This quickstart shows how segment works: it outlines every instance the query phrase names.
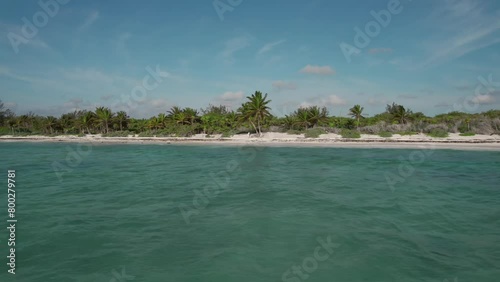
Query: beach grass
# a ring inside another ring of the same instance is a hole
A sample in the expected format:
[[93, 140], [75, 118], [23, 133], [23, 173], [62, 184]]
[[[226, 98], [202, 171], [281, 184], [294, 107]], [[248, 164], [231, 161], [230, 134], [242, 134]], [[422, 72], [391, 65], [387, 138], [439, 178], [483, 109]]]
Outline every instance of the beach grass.
[[355, 130], [343, 129], [340, 134], [344, 138], [361, 138], [361, 136], [359, 132]]
[[449, 133], [446, 131], [445, 130], [436, 128], [436, 129], [431, 130], [429, 133], [427, 133], [428, 136], [438, 138], [445, 138], [449, 136]]
[[394, 135], [390, 132], [381, 132], [380, 131], [379, 136], [382, 137], [388, 138], [393, 136]]
[[321, 134], [325, 134], [328, 133], [324, 130], [320, 128], [314, 128], [306, 130], [306, 131], [304, 135], [307, 138], [319, 138]]
[[460, 136], [473, 136], [477, 135], [473, 132], [463, 132], [465, 133], [460, 133]]

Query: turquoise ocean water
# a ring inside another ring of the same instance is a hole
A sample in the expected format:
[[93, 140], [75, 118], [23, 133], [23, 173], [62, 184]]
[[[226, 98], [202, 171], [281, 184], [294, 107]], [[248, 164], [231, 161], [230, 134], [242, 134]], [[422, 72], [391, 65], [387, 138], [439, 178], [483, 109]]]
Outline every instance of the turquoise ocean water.
[[[500, 152], [438, 150], [250, 147], [148, 145], [103, 145], [0, 143], [1, 174], [0, 227], [1, 281], [97, 281], [110, 282], [133, 281], [293, 281], [464, 281], [500, 281]], [[7, 169], [16, 171], [16, 275], [7, 273], [8, 240], [7, 219]]]

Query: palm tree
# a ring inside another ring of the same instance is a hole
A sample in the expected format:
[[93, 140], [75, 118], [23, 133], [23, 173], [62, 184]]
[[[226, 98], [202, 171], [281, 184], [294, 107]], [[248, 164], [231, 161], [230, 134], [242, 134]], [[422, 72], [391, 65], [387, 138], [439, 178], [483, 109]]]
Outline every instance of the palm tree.
[[406, 124], [408, 121], [410, 117], [412, 112], [408, 108], [408, 110], [403, 107], [402, 105], [398, 105], [398, 106], [393, 114], [394, 117], [397, 121], [398, 119], [399, 124]]
[[67, 113], [62, 115], [59, 120], [64, 132], [65, 133], [66, 133], [71, 130], [74, 129], [75, 126], [76, 112], [72, 113]]
[[302, 108], [302, 107], [298, 109], [293, 113], [294, 121], [295, 119], [294, 125], [296, 125], [302, 127], [304, 127], [306, 131], [307, 130], [311, 124], [310, 123], [310, 112], [306, 109], [308, 108]]
[[235, 112], [233, 111], [230, 112], [226, 114], [224, 119], [225, 125], [226, 126], [233, 129], [236, 126], [237, 122], [237, 116]]
[[173, 106], [168, 112], [168, 117], [173, 121], [178, 124], [184, 124], [186, 120], [186, 116], [182, 109], [180, 107], [176, 106]]
[[470, 131], [470, 125], [471, 119], [470, 117], [466, 117], [464, 120], [464, 121], [467, 125], [467, 131]]
[[159, 125], [158, 118], [156, 117], [152, 117], [148, 122], [147, 126], [149, 129], [153, 129], [154, 130], [158, 129]]
[[80, 122], [81, 126], [83, 129], [83, 133], [85, 133], [85, 129], [86, 129], [88, 134], [92, 133], [91, 132], [91, 128], [94, 123], [95, 119], [95, 114], [91, 111], [86, 111], [82, 113], [80, 117]]
[[163, 113], [160, 113], [156, 119], [158, 125], [157, 126], [162, 129], [165, 128], [167, 120], [167, 116]]
[[47, 116], [45, 119], [45, 124], [51, 135], [53, 132], [53, 128], [56, 126], [57, 122], [57, 118], [52, 116]]
[[293, 129], [297, 121], [296, 117], [294, 115], [288, 116], [290, 115], [285, 115], [285, 116], [282, 120], [283, 125], [285, 128], [286, 129]]
[[191, 124], [191, 125], [195, 123], [198, 119], [198, 111], [194, 109], [190, 108], [185, 108], [183, 111], [185, 117], [185, 121], [187, 124]]
[[267, 93], [263, 96], [260, 91], [256, 91], [255, 93], [250, 96], [247, 96], [248, 101], [241, 106], [240, 112], [244, 121], [249, 121], [260, 137], [262, 134], [262, 128], [261, 130], [262, 123], [266, 121], [271, 116], [270, 109], [267, 105], [272, 101], [267, 99]]
[[311, 106], [313, 107], [306, 108], [306, 109], [308, 113], [308, 121], [311, 126], [314, 127], [327, 121], [328, 117], [328, 111], [326, 107], [320, 108], [317, 106]]
[[364, 115], [363, 117], [362, 113], [364, 109], [364, 108], [357, 104], [358, 105], [354, 105], [350, 110], [349, 108], [349, 115], [355, 119], [357, 120], [357, 127], [359, 131], [360, 119], [364, 118]]
[[98, 107], [95, 111], [103, 130], [105, 133], [109, 133], [109, 123], [112, 118], [113, 118], [113, 114], [111, 110], [109, 108], [103, 107]]
[[120, 131], [123, 131], [123, 127], [124, 125], [127, 126], [129, 117], [125, 111], [120, 111], [116, 113], [116, 117], [115, 118], [119, 125]]

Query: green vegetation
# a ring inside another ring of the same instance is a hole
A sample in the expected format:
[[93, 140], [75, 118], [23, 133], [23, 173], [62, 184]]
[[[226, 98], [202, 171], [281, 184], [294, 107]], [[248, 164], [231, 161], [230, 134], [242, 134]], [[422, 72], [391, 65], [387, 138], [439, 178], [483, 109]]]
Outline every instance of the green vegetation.
[[304, 136], [307, 138], [316, 138], [320, 137], [321, 134], [325, 134], [328, 133], [324, 130], [320, 128], [314, 128], [306, 130]]
[[285, 132], [289, 134], [304, 134], [309, 138], [316, 138], [325, 132], [340, 132], [344, 138], [359, 138], [360, 133], [374, 134], [389, 138], [391, 134], [412, 135], [420, 132], [437, 137], [446, 137], [449, 132], [459, 132], [468, 136], [472, 134], [498, 134], [500, 130], [500, 110], [491, 110], [486, 112], [470, 114], [461, 112], [452, 112], [429, 117], [420, 112], [414, 112], [404, 106], [393, 103], [387, 106], [384, 112], [368, 117], [363, 114], [364, 107], [355, 104], [349, 111], [349, 117], [330, 116], [327, 108], [318, 106], [301, 107], [283, 117], [272, 116], [268, 95], [257, 91], [248, 97], [235, 112], [224, 105], [210, 105], [206, 108], [197, 110], [192, 108], [173, 107], [149, 118], [132, 118], [124, 111], [115, 112], [108, 107], [98, 107], [93, 110], [82, 110], [63, 114], [59, 117], [37, 115], [31, 112], [19, 115], [4, 107], [0, 100], [0, 135], [26, 136], [31, 135], [45, 135], [49, 136], [68, 135], [100, 134], [106, 137], [136, 135], [143, 137], [185, 137], [201, 134], [212, 136], [220, 134], [225, 137], [248, 132], [261, 136], [263, 132]]
[[394, 135], [390, 132], [380, 132], [379, 135], [380, 137], [384, 137], [389, 138], [387, 137], [391, 137]]
[[226, 138], [232, 137], [232, 136], [236, 134], [236, 132], [234, 131], [226, 131], [224, 132], [223, 132], [221, 137]]
[[476, 134], [472, 132], [463, 132], [465, 133], [460, 133], [460, 136], [475, 136]]
[[431, 137], [444, 138], [448, 137], [449, 136], [448, 132], [442, 129], [440, 129], [436, 128], [436, 129], [431, 130], [427, 135]]
[[397, 132], [394, 134], [398, 134], [402, 136], [410, 136], [419, 134], [417, 132], [407, 131], [403, 131], [401, 132]]
[[354, 105], [349, 111], [349, 115], [355, 119], [357, 123], [356, 122], [357, 126], [358, 130], [359, 130], [360, 121], [362, 118], [366, 118], [362, 115], [364, 108], [359, 105]]
[[340, 133], [343, 138], [360, 138], [361, 136], [359, 132], [354, 130], [344, 129]]
[[292, 135], [300, 135], [304, 133], [303, 131], [292, 129], [289, 130], [285, 133]]
[[106, 133], [102, 134], [102, 137], [128, 137], [129, 135], [133, 135], [135, 134], [128, 131], [116, 131], [114, 132]]

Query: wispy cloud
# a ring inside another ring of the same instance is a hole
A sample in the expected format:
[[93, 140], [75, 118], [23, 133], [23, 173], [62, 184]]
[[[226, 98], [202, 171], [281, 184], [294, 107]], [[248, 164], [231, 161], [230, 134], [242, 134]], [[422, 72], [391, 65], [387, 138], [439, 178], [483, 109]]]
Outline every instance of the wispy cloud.
[[238, 106], [241, 101], [245, 96], [244, 92], [242, 91], [228, 91], [216, 97], [214, 101], [217, 105], [222, 105], [227, 107], [230, 109], [235, 110]]
[[480, 104], [490, 104], [495, 102], [495, 97], [494, 99], [493, 95], [487, 94], [483, 95], [479, 95], [473, 96], [475, 97], [471, 100], [473, 103]]
[[265, 44], [258, 52], [257, 55], [261, 55], [265, 53], [269, 52], [274, 48], [277, 46], [286, 42], [287, 41], [283, 39], [278, 41]]
[[335, 74], [335, 70], [334, 70], [329, 66], [320, 66], [308, 65], [299, 71], [302, 73], [320, 75], [331, 75]]
[[218, 100], [228, 102], [235, 101], [243, 99], [244, 95], [244, 92], [242, 91], [232, 92], [228, 91], [219, 96], [218, 95]]
[[292, 82], [288, 82], [280, 80], [278, 81], [274, 81], [272, 84], [272, 86], [275, 91], [288, 90], [293, 90], [297, 89], [297, 85], [296, 84]]
[[417, 99], [418, 97], [418, 96], [406, 94], [401, 94], [397, 96], [397, 98], [404, 99]]
[[442, 108], [446, 107], [448, 108], [452, 107], [452, 104], [451, 104], [447, 102], [439, 102], [433, 106], [437, 108]]
[[11, 70], [12, 69], [2, 66], [0, 66], [0, 76], [2, 76], [21, 81], [28, 83], [39, 83], [48, 84], [52, 81], [50, 80], [45, 79], [29, 76], [23, 75]]
[[126, 32], [125, 32], [118, 35], [117, 39], [114, 40], [114, 43], [117, 54], [118, 54], [126, 58], [130, 57], [129, 56], [129, 54], [126, 43], [132, 36], [130, 33]]
[[368, 50], [368, 53], [373, 55], [377, 54], [386, 53], [392, 53], [393, 51], [393, 49], [389, 48], [373, 48]]
[[[9, 39], [9, 34], [12, 33], [18, 36], [22, 36], [24, 38], [23, 32], [22, 30], [22, 26], [18, 25], [14, 25], [2, 23], [0, 23], [0, 33], [4, 33], [8, 36], [0, 36], [0, 41], [4, 41], [11, 45], [11, 43]], [[23, 43], [33, 48], [46, 49], [50, 49], [50, 46], [37, 35], [36, 37], [30, 39]]]
[[322, 106], [330, 107], [339, 106], [343, 106], [347, 104], [347, 101], [343, 98], [337, 95], [331, 94], [333, 95], [324, 96], [320, 96], [314, 97], [300, 104], [300, 107], [319, 106], [324, 107]]
[[90, 27], [99, 17], [99, 11], [92, 11], [86, 18], [82, 25], [80, 25], [79, 30], [81, 31], [86, 29]]
[[230, 64], [234, 63], [235, 59], [234, 58], [234, 54], [240, 50], [245, 48], [249, 46], [251, 41], [251, 37], [249, 36], [241, 36], [239, 37], [233, 38], [225, 42], [224, 46], [224, 50], [219, 53], [217, 57], [222, 60], [224, 61], [224, 63]]
[[500, 23], [497, 16], [486, 13], [488, 7], [486, 2], [475, 0], [447, 0], [442, 2], [444, 5], [437, 9], [428, 21], [432, 24], [432, 28], [439, 26], [440, 30], [445, 31], [438, 36], [431, 38], [426, 47], [432, 52], [424, 61], [421, 66], [425, 67], [439, 64], [459, 58], [470, 53], [500, 42], [500, 37], [497, 35], [500, 28]]

